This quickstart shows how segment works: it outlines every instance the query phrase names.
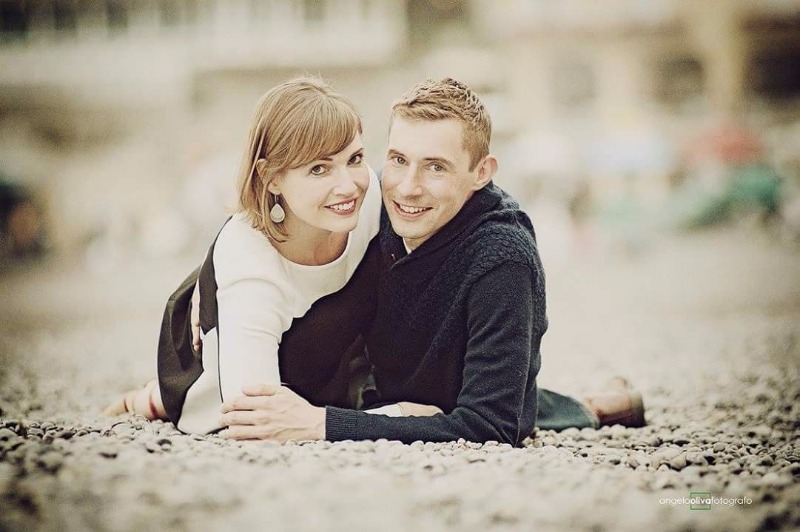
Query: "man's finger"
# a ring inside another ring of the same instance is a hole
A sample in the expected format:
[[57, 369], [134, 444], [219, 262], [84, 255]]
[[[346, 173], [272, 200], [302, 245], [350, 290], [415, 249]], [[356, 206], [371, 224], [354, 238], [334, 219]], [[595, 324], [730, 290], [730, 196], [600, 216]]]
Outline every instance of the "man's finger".
[[256, 396], [274, 396], [281, 392], [281, 386], [277, 385], [261, 384], [250, 384], [242, 387], [242, 390], [245, 395], [253, 397]]
[[221, 426], [225, 426], [228, 427], [236, 425], [243, 426], [250, 426], [257, 425], [262, 420], [262, 416], [258, 413], [253, 411], [241, 411], [237, 410], [223, 414], [220, 418], [219, 422]]
[[253, 397], [242, 395], [224, 402], [221, 407], [221, 412], [225, 413], [233, 411], [249, 411], [264, 408], [265, 404], [264, 399], [260, 396]]

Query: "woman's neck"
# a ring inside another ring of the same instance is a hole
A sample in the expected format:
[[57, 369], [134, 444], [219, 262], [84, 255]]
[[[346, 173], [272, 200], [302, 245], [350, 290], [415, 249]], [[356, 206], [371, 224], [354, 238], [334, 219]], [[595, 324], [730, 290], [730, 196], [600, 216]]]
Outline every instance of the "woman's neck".
[[287, 228], [290, 236], [283, 242], [272, 241], [273, 245], [282, 256], [293, 263], [311, 266], [323, 265], [334, 261], [343, 253], [347, 245], [348, 233], [337, 233], [319, 230], [304, 231]]

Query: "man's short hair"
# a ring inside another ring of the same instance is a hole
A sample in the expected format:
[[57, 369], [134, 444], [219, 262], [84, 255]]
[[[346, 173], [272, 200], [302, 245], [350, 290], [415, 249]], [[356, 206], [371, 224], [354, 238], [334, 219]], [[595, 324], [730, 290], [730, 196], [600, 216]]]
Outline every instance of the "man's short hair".
[[473, 170], [481, 159], [488, 155], [492, 129], [490, 116], [477, 94], [464, 84], [451, 78], [444, 78], [440, 80], [429, 79], [412, 87], [399, 99], [394, 102], [392, 108], [392, 121], [398, 117], [412, 121], [432, 121], [450, 119], [458, 120], [463, 125], [463, 146], [470, 156], [470, 170]]

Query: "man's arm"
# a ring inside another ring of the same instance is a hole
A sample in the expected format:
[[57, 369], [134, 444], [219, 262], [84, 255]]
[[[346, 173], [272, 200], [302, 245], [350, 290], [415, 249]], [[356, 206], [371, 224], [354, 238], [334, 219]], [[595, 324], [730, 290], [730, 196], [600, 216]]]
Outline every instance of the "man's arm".
[[535, 387], [530, 386], [528, 377], [531, 364], [538, 370], [539, 345], [546, 326], [544, 297], [536, 295], [531, 281], [532, 271], [527, 265], [507, 263], [486, 274], [473, 285], [468, 300], [468, 338], [462, 385], [455, 408], [451, 413], [425, 417], [390, 417], [332, 407], [326, 409], [325, 436], [328, 440], [392, 439], [409, 443], [417, 440], [430, 441], [452, 441], [460, 438], [482, 442], [491, 440], [515, 444], [528, 434], [521, 434], [526, 394], [535, 394]]

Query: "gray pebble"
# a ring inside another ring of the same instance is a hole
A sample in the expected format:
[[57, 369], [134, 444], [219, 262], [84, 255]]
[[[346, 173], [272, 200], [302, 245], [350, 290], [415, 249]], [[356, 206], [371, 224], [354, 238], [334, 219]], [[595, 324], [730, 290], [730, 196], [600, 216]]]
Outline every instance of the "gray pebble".
[[682, 453], [677, 456], [671, 459], [669, 462], [670, 467], [675, 470], [679, 471], [687, 466], [687, 458], [685, 453]]
[[53, 473], [57, 472], [62, 467], [64, 459], [63, 455], [54, 451], [49, 451], [38, 457], [38, 465], [46, 471]]
[[777, 487], [779, 488], [787, 486], [793, 483], [793, 481], [786, 477], [775, 472], [769, 472], [761, 478], [761, 484], [765, 486], [772, 487]]

